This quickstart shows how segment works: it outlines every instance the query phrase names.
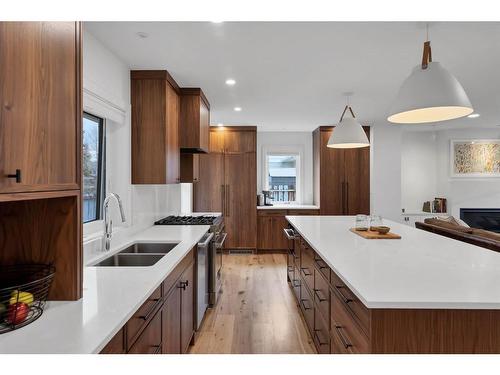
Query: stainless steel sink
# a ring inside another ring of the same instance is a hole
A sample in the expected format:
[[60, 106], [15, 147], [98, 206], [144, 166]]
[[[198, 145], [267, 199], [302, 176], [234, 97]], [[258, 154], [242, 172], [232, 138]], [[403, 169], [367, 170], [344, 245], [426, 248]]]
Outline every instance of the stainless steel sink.
[[178, 242], [176, 243], [137, 243], [130, 246], [119, 252], [119, 254], [166, 254], [179, 244]]
[[157, 263], [165, 254], [135, 254], [119, 253], [103, 260], [95, 265], [97, 267], [140, 267], [151, 266]]

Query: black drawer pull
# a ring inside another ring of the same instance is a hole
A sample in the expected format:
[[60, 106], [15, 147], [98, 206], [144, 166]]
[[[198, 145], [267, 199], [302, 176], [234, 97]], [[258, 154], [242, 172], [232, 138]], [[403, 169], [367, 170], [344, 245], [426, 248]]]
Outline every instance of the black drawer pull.
[[328, 299], [324, 297], [322, 298], [320, 294], [321, 293], [322, 295], [322, 291], [319, 289], [313, 289], [313, 290], [319, 301], [320, 302], [328, 301], [326, 300]]
[[152, 347], [155, 348], [154, 352], [152, 353], [153, 355], [158, 354], [161, 350], [161, 343], [160, 345], [156, 345]]
[[343, 327], [339, 325], [335, 325], [335, 328], [342, 343], [345, 349], [347, 349], [350, 347], [352, 347], [352, 345], [344, 336], [342, 332]]
[[308, 308], [304, 303], [304, 302], [309, 300], [306, 299], [302, 299], [300, 300], [302, 307], [303, 305], [304, 310], [309, 310], [311, 309], [310, 305]]
[[[310, 276], [313, 274], [308, 271], [310, 269], [307, 267], [301, 267], [301, 271], [303, 272], [304, 276]], [[307, 274], [306, 272], [307, 269]]]
[[186, 290], [186, 288], [189, 284], [188, 280], [184, 281], [181, 281], [178, 287], [179, 288], [185, 290]]
[[336, 285], [335, 287], [343, 300], [344, 303], [347, 304], [353, 302], [353, 300], [352, 299], [345, 296], [341, 291], [344, 287], [342, 286]]
[[321, 330], [315, 329], [314, 331], [314, 335], [318, 342], [320, 346], [327, 345], [329, 345], [329, 342], [327, 341], [322, 341], [318, 334], [318, 332], [322, 332]]
[[293, 272], [294, 270], [294, 266], [292, 265], [290, 265], [286, 268], [288, 268], [288, 272]]
[[141, 316], [139, 316], [139, 318], [144, 320], [147, 321], [151, 315], [156, 309], [159, 304], [161, 304], [162, 299], [161, 298], [158, 298], [150, 300], [155, 302], [145, 315]]
[[21, 171], [20, 169], [16, 169], [16, 173], [14, 174], [9, 174], [8, 173], [7, 178], [14, 178], [16, 181], [16, 183], [21, 183]]
[[[324, 261], [323, 261], [319, 259], [315, 259], [315, 262], [317, 266], [320, 270], [323, 269], [328, 269], [329, 267], [325, 265]], [[321, 265], [322, 264], [324, 265]]]

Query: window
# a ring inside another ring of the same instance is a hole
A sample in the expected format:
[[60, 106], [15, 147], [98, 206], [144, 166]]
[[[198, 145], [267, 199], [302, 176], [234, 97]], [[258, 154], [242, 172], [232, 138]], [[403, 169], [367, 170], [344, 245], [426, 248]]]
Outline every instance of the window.
[[276, 202], [298, 202], [298, 185], [299, 155], [295, 154], [282, 154], [268, 153], [266, 156], [266, 167], [267, 171], [266, 176], [266, 188], [270, 191], [272, 199]]
[[83, 179], [83, 207], [82, 211], [83, 217], [83, 222], [85, 223], [97, 220], [101, 218], [101, 213], [102, 201], [104, 197], [105, 166], [104, 127], [104, 120], [88, 113], [84, 113], [83, 118], [83, 148], [82, 157]]

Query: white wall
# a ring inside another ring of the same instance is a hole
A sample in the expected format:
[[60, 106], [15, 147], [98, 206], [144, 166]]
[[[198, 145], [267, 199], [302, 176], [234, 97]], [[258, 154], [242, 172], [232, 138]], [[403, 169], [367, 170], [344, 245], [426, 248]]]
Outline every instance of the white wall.
[[401, 221], [401, 148], [402, 132], [400, 127], [387, 123], [387, 121], [381, 121], [371, 128], [371, 200], [371, 213], [379, 215], [385, 218], [397, 221]]
[[463, 129], [417, 132], [410, 132], [404, 133], [402, 144], [404, 148], [401, 155], [402, 165], [401, 177], [402, 205], [408, 211], [415, 209], [420, 210], [423, 201], [432, 199], [437, 196], [447, 198], [449, 214], [459, 218], [460, 208], [500, 208], [500, 178], [473, 178], [467, 179], [450, 177], [450, 141], [461, 139], [500, 139], [500, 129], [484, 128], [471, 128]]
[[[111, 210], [114, 225], [121, 228], [116, 235], [124, 235], [142, 229], [153, 224], [154, 221], [171, 213], [178, 213], [182, 210], [190, 210], [190, 199], [186, 198], [182, 199], [182, 191], [190, 195], [190, 186], [172, 185], [131, 185], [130, 102], [130, 88], [129, 67], [124, 63], [88, 32], [84, 32], [83, 45], [83, 66], [84, 110], [99, 116], [106, 118], [107, 134], [106, 171], [106, 191], [119, 193], [124, 203], [128, 223], [120, 224], [118, 212], [114, 205]], [[90, 225], [84, 224], [84, 235], [91, 236], [102, 229], [102, 224], [94, 222]]]
[[500, 129], [487, 129], [475, 128], [473, 129], [449, 130], [437, 132], [437, 156], [438, 160], [437, 179], [438, 184], [437, 195], [448, 198], [449, 213], [454, 216], [459, 217], [459, 208], [500, 208], [500, 178], [476, 178], [472, 179], [450, 178], [450, 140], [465, 139], [500, 139]]
[[423, 202], [433, 200], [437, 195], [437, 174], [438, 162], [436, 152], [436, 134], [433, 132], [405, 132], [402, 134], [401, 153], [401, 207], [404, 208], [406, 213], [418, 212], [422, 211]]
[[264, 170], [265, 154], [266, 150], [278, 152], [296, 152], [301, 154], [300, 167], [301, 171], [300, 176], [301, 181], [300, 192], [302, 199], [300, 203], [305, 204], [313, 204], [313, 167], [312, 144], [312, 132], [261, 132], [257, 131], [257, 192], [259, 193], [263, 190], [265, 182]]

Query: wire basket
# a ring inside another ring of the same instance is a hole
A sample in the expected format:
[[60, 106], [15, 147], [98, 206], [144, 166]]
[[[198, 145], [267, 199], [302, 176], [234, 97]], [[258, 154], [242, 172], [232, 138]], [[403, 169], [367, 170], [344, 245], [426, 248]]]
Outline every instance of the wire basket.
[[0, 334], [14, 330], [30, 324], [42, 315], [49, 291], [55, 272], [53, 265], [39, 264], [26, 264], [22, 265], [0, 266]]

